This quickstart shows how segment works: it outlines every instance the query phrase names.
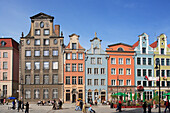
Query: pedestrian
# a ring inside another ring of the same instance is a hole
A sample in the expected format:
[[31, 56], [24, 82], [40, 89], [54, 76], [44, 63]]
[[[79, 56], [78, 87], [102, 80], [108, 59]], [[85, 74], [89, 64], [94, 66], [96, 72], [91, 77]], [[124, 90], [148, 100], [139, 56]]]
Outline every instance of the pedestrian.
[[21, 108], [21, 101], [19, 99], [18, 104], [18, 113]]
[[59, 103], [59, 109], [62, 109], [62, 101], [59, 99], [58, 105]]
[[24, 107], [24, 102], [22, 100], [22, 106], [21, 109], [23, 113]]
[[81, 111], [83, 107], [83, 102], [84, 101], [80, 100], [80, 107]]
[[78, 100], [77, 99], [76, 106], [76, 110], [75, 108], [76, 111], [79, 110], [81, 111], [80, 105], [80, 101]]
[[119, 110], [119, 104], [118, 102], [116, 111]]
[[146, 113], [146, 103], [145, 101], [142, 107], [143, 107], [143, 113]]
[[170, 113], [170, 105], [168, 100], [164, 102], [166, 103], [164, 105], [166, 106], [164, 112], [165, 113], [166, 113], [167, 108], [168, 108]]
[[122, 104], [120, 100], [119, 102], [119, 112], [121, 112], [121, 108]]
[[88, 110], [89, 111], [91, 112], [89, 113], [95, 113], [95, 110], [92, 109], [92, 105], [91, 104]]
[[157, 101], [153, 100], [153, 108], [157, 109], [156, 108], [156, 102]]
[[56, 107], [54, 102], [53, 105], [52, 110], [56, 110]]
[[85, 113], [86, 113], [86, 103], [84, 103], [83, 106], [82, 112]]
[[13, 99], [12, 105], [13, 105], [12, 109], [15, 109], [15, 101]]
[[16, 105], [16, 110], [18, 107], [18, 100], [16, 99], [15, 101]]
[[148, 113], [151, 113], [151, 109], [152, 109], [150, 104], [148, 104]]
[[24, 105], [26, 106], [25, 113], [29, 113], [29, 103], [28, 102]]

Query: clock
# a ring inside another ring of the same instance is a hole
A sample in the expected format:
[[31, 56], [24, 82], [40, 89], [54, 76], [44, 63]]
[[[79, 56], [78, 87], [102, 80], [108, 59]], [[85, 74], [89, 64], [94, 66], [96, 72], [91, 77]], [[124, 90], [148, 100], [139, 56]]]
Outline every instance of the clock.
[[43, 28], [44, 27], [44, 23], [42, 22], [40, 22], [40, 27]]
[[57, 39], [54, 39], [54, 43], [56, 46], [57, 42]]

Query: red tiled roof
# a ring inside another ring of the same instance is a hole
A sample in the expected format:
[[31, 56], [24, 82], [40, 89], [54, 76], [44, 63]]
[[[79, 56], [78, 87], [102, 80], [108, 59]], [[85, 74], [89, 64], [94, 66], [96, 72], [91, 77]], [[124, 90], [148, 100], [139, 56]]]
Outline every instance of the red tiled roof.
[[79, 42], [78, 47], [80, 49], [84, 49], [80, 44]]
[[157, 41], [156, 41], [153, 43], [149, 45], [153, 48], [157, 47]]
[[[19, 50], [18, 47], [19, 45], [20, 44], [11, 38], [0, 38], [0, 48], [3, 47], [12, 47], [18, 50]], [[4, 41], [6, 43], [5, 46], [1, 46], [1, 42]]]
[[137, 41], [133, 46], [132, 48], [134, 48], [138, 46], [139, 45], [139, 41]]
[[66, 46], [66, 50], [67, 48], [70, 49], [70, 43]]

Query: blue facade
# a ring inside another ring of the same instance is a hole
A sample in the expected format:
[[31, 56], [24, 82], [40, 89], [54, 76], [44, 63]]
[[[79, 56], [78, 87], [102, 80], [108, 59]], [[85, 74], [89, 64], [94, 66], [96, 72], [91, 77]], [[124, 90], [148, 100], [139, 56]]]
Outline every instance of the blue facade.
[[[142, 85], [144, 87], [145, 97], [148, 100], [153, 98], [153, 91], [154, 81], [149, 81], [145, 79], [145, 76], [152, 77], [154, 77], [154, 55], [153, 48], [149, 46], [148, 34], [144, 33], [143, 34], [139, 36], [139, 38], [138, 42], [135, 43], [137, 44], [133, 44], [136, 46], [134, 49], [136, 53], [135, 58], [135, 86]], [[140, 93], [141, 95], [141, 99], [143, 98], [142, 94], [144, 93]]]
[[91, 44], [91, 48], [86, 52], [85, 67], [85, 74], [86, 82], [85, 80], [86, 85], [85, 87], [86, 93], [85, 91], [86, 98], [86, 102], [91, 102], [89, 101], [95, 102], [93, 101], [101, 102], [106, 100], [107, 102], [107, 80], [108, 82], [107, 77], [108, 73], [107, 72], [107, 64], [108, 54], [107, 56], [105, 52], [101, 47], [101, 40], [96, 37], [92, 40], [90, 40]]

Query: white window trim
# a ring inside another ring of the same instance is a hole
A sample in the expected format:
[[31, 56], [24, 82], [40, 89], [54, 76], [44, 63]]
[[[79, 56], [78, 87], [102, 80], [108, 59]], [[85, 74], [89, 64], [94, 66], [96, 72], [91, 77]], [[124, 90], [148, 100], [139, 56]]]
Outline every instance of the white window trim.
[[123, 68], [119, 68], [119, 69], [123, 69], [123, 73], [121, 74], [120, 74], [120, 70], [119, 72], [119, 75], [122, 75], [124, 75], [124, 69]]

